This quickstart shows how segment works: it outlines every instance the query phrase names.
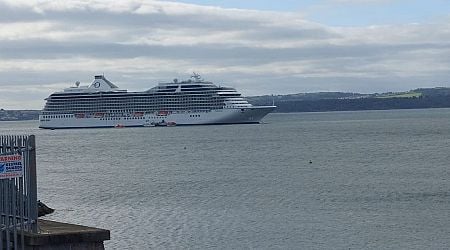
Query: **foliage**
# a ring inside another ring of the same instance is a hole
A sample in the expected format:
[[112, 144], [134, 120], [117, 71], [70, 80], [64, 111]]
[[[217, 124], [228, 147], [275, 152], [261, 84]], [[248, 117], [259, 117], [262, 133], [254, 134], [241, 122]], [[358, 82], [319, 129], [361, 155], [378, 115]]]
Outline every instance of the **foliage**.
[[273, 102], [277, 107], [276, 112], [313, 112], [336, 111], [371, 110], [404, 109], [439, 108], [445, 108], [450, 107], [450, 88], [424, 88], [398, 93], [368, 94], [331, 92], [319, 93], [310, 93], [291, 95], [265, 96], [253, 97], [249, 97], [249, 102], [255, 105], [272, 105]]

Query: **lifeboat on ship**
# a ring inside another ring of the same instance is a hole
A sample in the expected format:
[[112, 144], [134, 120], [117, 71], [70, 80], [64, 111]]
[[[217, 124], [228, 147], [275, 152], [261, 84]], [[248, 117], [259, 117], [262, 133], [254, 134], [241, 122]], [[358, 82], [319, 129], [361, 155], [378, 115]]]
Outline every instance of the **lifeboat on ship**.
[[85, 118], [85, 114], [83, 113], [77, 113], [74, 115], [76, 119], [77, 117], [78, 119], [81, 118]]
[[169, 113], [169, 111], [158, 111], [156, 115], [159, 116], [167, 116]]

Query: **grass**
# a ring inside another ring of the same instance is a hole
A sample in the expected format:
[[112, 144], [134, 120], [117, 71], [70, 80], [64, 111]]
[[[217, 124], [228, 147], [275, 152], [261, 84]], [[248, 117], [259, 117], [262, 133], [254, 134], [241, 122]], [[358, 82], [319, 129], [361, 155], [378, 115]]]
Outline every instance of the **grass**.
[[410, 91], [410, 92], [392, 93], [386, 93], [375, 97], [378, 98], [385, 98], [383, 99], [390, 98], [409, 98], [418, 97], [422, 96], [422, 93], [415, 92]]

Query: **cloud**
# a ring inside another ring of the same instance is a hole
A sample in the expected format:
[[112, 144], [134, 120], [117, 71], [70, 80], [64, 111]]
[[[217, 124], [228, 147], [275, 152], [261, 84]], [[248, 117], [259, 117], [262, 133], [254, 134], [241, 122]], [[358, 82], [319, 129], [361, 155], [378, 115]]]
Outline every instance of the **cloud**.
[[330, 0], [327, 2], [334, 4], [349, 4], [353, 5], [368, 4], [383, 4], [395, 2], [399, 2], [399, 0]]
[[[450, 63], [450, 22], [356, 27], [333, 27], [309, 21], [297, 13], [231, 9], [162, 1], [19, 1], [0, 1], [0, 90], [12, 96], [18, 89], [30, 96], [28, 104], [40, 109], [43, 104], [43, 96], [80, 80], [87, 85], [94, 74], [105, 73], [109, 79], [121, 87], [133, 90], [146, 90], [158, 82], [187, 77], [191, 71], [201, 71], [206, 79], [234, 86], [247, 95], [293, 93], [303, 91], [327, 90], [340, 91], [371, 91], [375, 92], [405, 90], [427, 82], [442, 85], [448, 76], [447, 69]], [[20, 108], [18, 102], [0, 101], [0, 107]]]

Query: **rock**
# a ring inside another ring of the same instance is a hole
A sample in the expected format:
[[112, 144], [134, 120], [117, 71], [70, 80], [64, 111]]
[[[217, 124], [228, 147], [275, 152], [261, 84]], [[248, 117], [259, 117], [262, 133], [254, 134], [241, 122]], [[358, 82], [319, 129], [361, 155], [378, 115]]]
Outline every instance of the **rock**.
[[44, 216], [50, 214], [54, 212], [55, 210], [49, 207], [43, 203], [39, 200], [38, 203], [38, 217]]

